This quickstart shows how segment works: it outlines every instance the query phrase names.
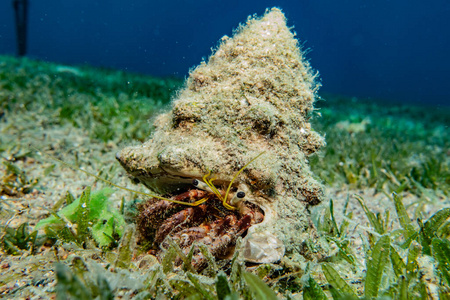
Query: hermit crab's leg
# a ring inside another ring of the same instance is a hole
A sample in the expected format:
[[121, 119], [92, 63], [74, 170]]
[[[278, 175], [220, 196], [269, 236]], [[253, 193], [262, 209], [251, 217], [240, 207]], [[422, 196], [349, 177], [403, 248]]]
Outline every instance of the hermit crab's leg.
[[211, 228], [208, 224], [200, 224], [199, 226], [195, 227], [190, 227], [182, 230], [178, 232], [172, 237], [174, 241], [176, 241], [182, 249], [191, 246], [194, 241], [204, 238], [207, 235]]
[[171, 198], [172, 200], [177, 201], [184, 203], [186, 203], [185, 201], [189, 198], [189, 202], [201, 204], [205, 202], [205, 201], [209, 199], [208, 194], [209, 192], [199, 189], [193, 189], [178, 195]]
[[201, 205], [197, 207], [190, 207], [183, 210], [173, 215], [169, 218], [165, 220], [156, 233], [154, 241], [154, 245], [160, 244], [165, 238], [168, 235], [180, 225], [187, 226], [193, 224], [199, 224], [204, 219], [206, 210], [206, 205]]
[[177, 209], [178, 205], [168, 201], [162, 200], [156, 200], [156, 202], [149, 201], [142, 203], [139, 207], [140, 212], [137, 216], [136, 220], [138, 229], [141, 235], [144, 240], [150, 240], [154, 238], [155, 233], [166, 217], [172, 215]]
[[246, 215], [250, 216], [251, 220], [251, 225], [257, 224], [262, 222], [264, 219], [264, 214], [263, 210], [256, 205], [251, 203], [245, 203], [240, 209], [240, 213], [242, 216], [246, 216]]
[[[232, 225], [224, 234], [215, 237], [211, 242], [211, 238], [208, 236], [204, 238], [199, 240], [198, 242], [207, 245], [211, 255], [217, 258], [224, 257], [229, 253], [230, 249], [235, 246], [236, 241], [238, 237], [242, 235], [251, 225], [251, 215], [244, 215], [241, 219], [234, 224], [234, 220], [227, 224]], [[207, 265], [207, 261], [204, 256], [200, 251], [192, 260], [192, 266], [199, 272], [203, 270]], [[218, 227], [216, 233], [222, 232]], [[219, 227], [226, 225], [224, 224], [220, 224]]]

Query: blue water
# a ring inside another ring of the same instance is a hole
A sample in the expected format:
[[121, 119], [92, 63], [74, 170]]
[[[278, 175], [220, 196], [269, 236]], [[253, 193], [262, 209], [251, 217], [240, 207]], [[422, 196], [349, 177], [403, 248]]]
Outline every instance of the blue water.
[[[74, 1], [30, 0], [28, 30], [28, 57], [68, 64], [88, 64], [156, 75], [185, 77], [189, 70], [210, 54], [210, 50], [224, 34], [231, 35], [233, 29], [249, 15], [256, 13], [261, 16], [266, 7], [278, 6], [283, 9], [303, 45], [311, 50], [308, 54], [313, 67], [320, 72], [323, 85], [322, 91], [352, 96], [376, 98], [414, 103], [450, 105], [450, 0], [425, 1], [421, 0], [374, 1], [350, 0], [343, 1], [329, 0], [265, 1], [208, 1], [204, 0], [164, 1], [133, 0], [129, 1], [110, 0], [106, 1], [79, 0]], [[2, 0], [0, 4], [0, 54], [16, 54], [16, 45], [13, 10], [11, 0]]]

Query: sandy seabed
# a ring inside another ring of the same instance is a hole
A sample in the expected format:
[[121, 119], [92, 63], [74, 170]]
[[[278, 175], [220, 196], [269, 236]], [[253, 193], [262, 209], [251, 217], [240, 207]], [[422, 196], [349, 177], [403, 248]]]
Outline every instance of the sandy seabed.
[[[15, 228], [26, 221], [32, 229], [40, 219], [47, 217], [54, 204], [69, 192], [78, 197], [86, 186], [92, 186], [93, 190], [100, 189], [106, 185], [78, 170], [67, 167], [29, 147], [31, 145], [52, 156], [80, 167], [96, 174], [102, 171], [108, 180], [122, 186], [143, 191], [143, 188], [132, 184], [115, 159], [115, 153], [124, 146], [111, 142], [105, 143], [89, 138], [89, 132], [71, 125], [52, 125], [52, 116], [36, 112], [16, 113], [12, 111], [5, 111], [0, 120], [0, 128], [2, 145], [7, 151], [3, 152], [3, 160], [10, 160], [24, 172], [31, 182], [35, 179], [39, 181], [30, 193], [23, 194], [19, 192], [15, 195], [1, 194], [1, 207], [0, 224]], [[42, 299], [53, 298], [56, 284], [54, 269], [54, 262], [66, 262], [68, 265], [75, 254], [95, 260], [105, 254], [100, 251], [86, 250], [62, 245], [52, 246], [42, 245], [33, 256], [26, 251], [21, 256], [11, 256], [1, 251], [0, 266], [0, 295], [5, 297]], [[357, 194], [362, 195], [371, 211], [383, 213], [388, 209], [391, 213], [392, 230], [400, 227], [396, 219], [394, 204], [388, 196], [371, 188], [354, 190], [345, 185], [341, 186], [326, 187], [327, 198], [333, 200], [336, 219], [339, 225], [344, 218], [343, 211], [348, 198], [347, 212], [353, 212], [353, 217], [350, 221], [349, 231], [353, 251], [363, 265], [364, 251], [362, 244], [361, 235], [370, 230], [366, 216], [353, 195]], [[421, 209], [428, 217], [441, 208], [450, 205], [449, 199], [442, 197], [429, 202]], [[110, 198], [112, 205], [118, 208], [123, 197], [129, 202], [139, 196], [116, 188], [114, 193]], [[404, 195], [404, 202], [410, 215], [414, 215], [416, 206], [408, 204], [417, 202], [417, 196], [408, 193]], [[320, 214], [329, 204], [324, 203], [313, 210], [313, 214]], [[0, 177], [5, 178], [6, 170], [5, 165], [0, 165]], [[431, 270], [429, 276], [431, 285], [434, 279]], [[54, 169], [45, 176], [51, 166], [55, 165]], [[100, 263], [105, 264], [105, 260], [97, 259]], [[354, 282], [358, 282], [358, 278], [354, 278]], [[23, 156], [17, 154], [27, 153]]]

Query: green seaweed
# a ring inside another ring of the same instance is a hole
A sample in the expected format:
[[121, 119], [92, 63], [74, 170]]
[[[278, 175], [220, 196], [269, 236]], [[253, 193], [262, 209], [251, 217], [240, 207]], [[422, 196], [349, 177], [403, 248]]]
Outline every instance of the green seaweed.
[[[59, 237], [69, 241], [76, 241], [79, 243], [85, 243], [86, 239], [92, 237], [100, 247], [106, 247], [111, 245], [121, 236], [125, 223], [122, 215], [108, 203], [108, 198], [112, 191], [108, 188], [103, 189], [91, 195], [89, 186], [83, 192], [80, 198], [77, 199], [57, 212], [53, 212], [51, 216], [45, 219], [39, 221], [35, 228], [45, 230], [48, 237], [52, 238]], [[65, 197], [70, 200], [70, 195]], [[75, 230], [73, 225], [77, 225]]]
[[327, 300], [328, 298], [322, 289], [316, 281], [310, 276], [307, 281], [307, 285], [304, 286], [303, 291], [303, 299], [308, 300]]
[[316, 155], [311, 158], [311, 167], [314, 173], [331, 185], [347, 184], [352, 188], [360, 188], [373, 187], [379, 191], [389, 192], [394, 191], [398, 193], [408, 191], [420, 196], [424, 188], [449, 195], [450, 187], [450, 160], [445, 149], [449, 149], [450, 143], [450, 135], [447, 129], [450, 112], [449, 107], [443, 107], [439, 110], [428, 107], [405, 105], [385, 105], [365, 99], [346, 98], [333, 95], [323, 95], [326, 101], [318, 102], [316, 106], [320, 108], [320, 112], [323, 117], [313, 119], [313, 127], [320, 132], [326, 132], [327, 146], [322, 155]]
[[409, 280], [417, 276], [418, 270], [418, 264], [417, 259], [421, 253], [422, 247], [421, 245], [414, 241], [410, 244], [407, 257], [407, 262], [405, 270], [405, 274], [408, 279]]
[[2, 246], [6, 253], [14, 255], [18, 255], [22, 254], [22, 250], [30, 250], [30, 253], [33, 253], [36, 247], [37, 230], [30, 233], [28, 223], [25, 222], [20, 225], [16, 229], [6, 226], [2, 235], [1, 234], [0, 242]]
[[[0, 109], [7, 111], [33, 111], [40, 112], [44, 109], [56, 117], [48, 121], [60, 125], [69, 123], [76, 127], [83, 128], [89, 131], [91, 138], [99, 140], [106, 143], [111, 140], [126, 140], [133, 139], [143, 141], [148, 135], [148, 126], [147, 121], [155, 111], [160, 109], [170, 101], [171, 96], [181, 85], [181, 80], [174, 78], [165, 79], [104, 69], [95, 69], [87, 66], [79, 67], [71, 67], [25, 59], [20, 59], [4, 56], [0, 56], [3, 63], [0, 69], [0, 86], [2, 90], [0, 94]], [[20, 97], [16, 96], [20, 90]]]
[[366, 259], [366, 263], [367, 273], [365, 280], [365, 296], [369, 298], [377, 298], [381, 280], [382, 274], [388, 260], [390, 245], [390, 239], [388, 235], [383, 235], [377, 242], [368, 255]]
[[84, 299], [88, 300], [93, 299], [91, 292], [83, 283], [78, 276], [72, 273], [68, 266], [58, 263], [55, 267], [57, 283], [56, 292], [56, 299], [60, 300], [71, 299]]
[[449, 241], [445, 239], [433, 238], [432, 243], [433, 254], [436, 259], [439, 262], [438, 267], [442, 275], [442, 276], [446, 281], [449, 286], [450, 286], [450, 241]]
[[[383, 297], [389, 297], [395, 299], [428, 299], [427, 283], [423, 277], [423, 272], [419, 260], [431, 254], [438, 263], [439, 275], [442, 280], [448, 283], [449, 274], [450, 257], [447, 257], [450, 252], [450, 242], [441, 235], [446, 237], [449, 214], [449, 208], [441, 209], [424, 222], [418, 219], [419, 226], [414, 226], [399, 196], [394, 193], [391, 198], [394, 203], [401, 228], [400, 234], [396, 231], [388, 230], [386, 220], [370, 211], [361, 196], [356, 196], [367, 217], [372, 228], [375, 232], [385, 233], [381, 236], [369, 231], [368, 235], [372, 246], [368, 246], [366, 252], [366, 274], [364, 279], [365, 285], [365, 299], [371, 299]], [[334, 299], [352, 298], [356, 300], [356, 296], [348, 284], [329, 263], [321, 263], [322, 270], [330, 286], [329, 290]], [[448, 290], [444, 285], [439, 285], [439, 293], [445, 296]], [[339, 245], [340, 239], [335, 237], [328, 239]], [[406, 264], [402, 257], [406, 257]], [[345, 237], [345, 232], [340, 232]], [[404, 251], [405, 245], [408, 250]], [[342, 255], [341, 259], [346, 259]]]
[[399, 254], [398, 253], [392, 245], [390, 247], [390, 258], [394, 272], [396, 275], [398, 277], [403, 275], [406, 269], [406, 265]]
[[333, 243], [339, 250], [334, 257], [327, 258], [327, 261], [337, 260], [342, 259], [346, 260], [348, 263], [356, 267], [356, 259], [350, 247], [351, 243], [350, 239], [348, 239], [346, 235], [346, 231], [350, 223], [347, 221], [353, 217], [352, 211], [346, 214], [345, 207], [344, 208], [343, 214], [348, 220], [345, 219], [342, 222], [339, 226], [336, 221], [335, 214], [333, 206], [333, 201], [331, 198], [329, 209], [325, 210], [323, 216], [322, 220], [315, 220], [315, 223], [319, 230], [325, 235], [328, 242]]
[[259, 277], [253, 274], [248, 272], [244, 272], [242, 275], [245, 280], [255, 299], [268, 300], [274, 299], [278, 299], [274, 291], [267, 286]]
[[131, 224], [125, 228], [125, 229], [121, 240], [119, 246], [117, 258], [115, 262], [115, 266], [118, 267], [128, 269], [130, 265], [132, 259], [133, 253], [133, 248], [134, 250], [133, 244], [135, 241], [135, 226]]
[[218, 300], [224, 300], [228, 297], [233, 297], [231, 296], [235, 293], [232, 293], [231, 288], [226, 275], [223, 271], [221, 271], [217, 274], [216, 285], [216, 291]]
[[[405, 208], [402, 202], [402, 198], [396, 193], [392, 193], [392, 198], [394, 203], [398, 218], [400, 224], [403, 229], [403, 235], [406, 241], [411, 241], [416, 235], [416, 231], [413, 226], [409, 216], [407, 213]], [[406, 246], [408, 246], [407, 243]]]
[[347, 284], [347, 283], [331, 265], [327, 263], [321, 264], [322, 270], [328, 282], [337, 293], [332, 297], [335, 299], [351, 296], [349, 297], [356, 297], [356, 295], [352, 288]]
[[105, 276], [108, 272], [98, 273], [92, 273], [88, 266], [81, 257], [74, 257], [70, 268], [66, 265], [62, 263], [57, 263], [55, 267], [56, 271], [57, 286], [56, 287], [56, 299], [72, 299], [76, 300], [93, 299], [110, 300], [114, 299], [114, 292], [111, 288]]
[[30, 193], [33, 189], [38, 183], [38, 179], [34, 178], [29, 178], [25, 172], [16, 164], [12, 161], [10, 161], [3, 159], [2, 163], [6, 169], [4, 174], [0, 178], [0, 195], [20, 196], [26, 194]]
[[424, 253], [431, 256], [431, 248], [430, 248], [433, 237], [435, 237], [437, 232], [439, 232], [439, 228], [444, 225], [446, 221], [450, 216], [450, 208], [444, 208], [437, 212], [427, 220], [424, 224], [420, 224], [421, 230], [420, 229], [419, 239], [423, 248]]
[[187, 272], [186, 275], [189, 280], [193, 285], [196, 291], [201, 295], [201, 299], [214, 300], [214, 298], [212, 295], [211, 291], [211, 287], [208, 288], [208, 286], [204, 284], [201, 283], [199, 278], [198, 278], [193, 274], [189, 272]]
[[361, 196], [357, 195], [354, 195], [355, 199], [356, 198], [363, 209], [371, 225], [375, 230], [378, 234], [383, 234], [385, 233], [387, 229], [386, 227], [388, 223], [388, 214], [387, 214], [385, 219], [383, 220], [380, 213], [375, 214], [369, 210], [367, 206], [365, 205], [364, 200]]

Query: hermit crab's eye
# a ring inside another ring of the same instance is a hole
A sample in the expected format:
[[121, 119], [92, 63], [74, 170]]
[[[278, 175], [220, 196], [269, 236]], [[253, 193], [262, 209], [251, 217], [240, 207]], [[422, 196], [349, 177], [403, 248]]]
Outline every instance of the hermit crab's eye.
[[242, 191], [237, 192], [235, 195], [234, 195], [230, 201], [230, 203], [231, 205], [235, 205], [241, 201], [245, 197], [245, 193]]
[[192, 183], [194, 186], [195, 187], [199, 189], [207, 191], [212, 192], [211, 188], [204, 182], [196, 179], [194, 179]]

